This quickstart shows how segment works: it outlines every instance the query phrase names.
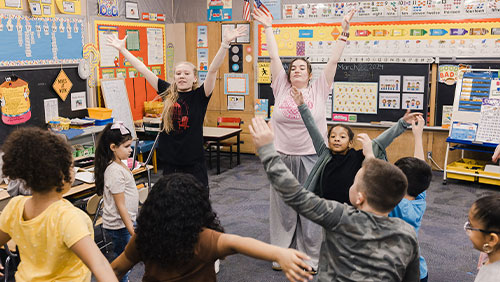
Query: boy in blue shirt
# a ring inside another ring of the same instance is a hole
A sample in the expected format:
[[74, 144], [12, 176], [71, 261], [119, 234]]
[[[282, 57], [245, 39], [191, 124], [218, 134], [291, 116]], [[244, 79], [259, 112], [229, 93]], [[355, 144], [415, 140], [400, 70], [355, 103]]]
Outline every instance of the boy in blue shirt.
[[[422, 140], [423, 129], [425, 122], [423, 118], [419, 116], [416, 123], [412, 121], [412, 131], [414, 136], [415, 146], [414, 157], [406, 157], [398, 160], [395, 165], [400, 168], [407, 177], [408, 183], [407, 193], [398, 205], [389, 213], [389, 217], [396, 217], [402, 219], [414, 227], [417, 234], [420, 227], [422, 218], [426, 208], [426, 194], [425, 190], [429, 187], [432, 177], [432, 171], [430, 167], [424, 160], [424, 154]], [[428, 277], [426, 261], [420, 255], [420, 282], [427, 282]]]

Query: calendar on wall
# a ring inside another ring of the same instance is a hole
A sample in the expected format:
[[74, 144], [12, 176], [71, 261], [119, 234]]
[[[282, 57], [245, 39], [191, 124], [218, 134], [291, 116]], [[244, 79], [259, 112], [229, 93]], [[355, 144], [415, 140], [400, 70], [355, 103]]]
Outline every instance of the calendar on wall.
[[481, 113], [477, 131], [476, 136], [476, 141], [491, 143], [498, 143], [500, 140], [500, 99], [483, 99], [481, 109]]

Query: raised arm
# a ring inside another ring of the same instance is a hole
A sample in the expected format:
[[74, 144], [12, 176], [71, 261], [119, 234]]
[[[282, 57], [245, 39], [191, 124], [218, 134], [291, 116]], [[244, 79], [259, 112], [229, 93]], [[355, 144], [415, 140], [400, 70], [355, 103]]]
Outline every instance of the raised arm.
[[390, 128], [386, 130], [372, 141], [373, 145], [373, 149], [376, 156], [378, 151], [385, 150], [392, 142], [396, 138], [404, 132], [409, 126], [412, 120], [416, 119], [417, 116], [421, 116], [423, 113], [412, 113], [408, 109], [404, 116], [394, 125]]
[[271, 61], [270, 69], [272, 77], [277, 77], [284, 69], [280, 58], [278, 52], [278, 47], [272, 28], [272, 18], [267, 15], [258, 9], [254, 9], [252, 16], [255, 20], [261, 23], [264, 27], [266, 38], [267, 48]]
[[243, 35], [246, 29], [247, 28], [243, 26], [241, 26], [236, 29], [228, 30], [224, 33], [220, 48], [212, 61], [209, 65], [208, 73], [204, 82], [204, 88], [206, 97], [210, 96], [215, 86], [216, 79], [217, 75], [217, 72], [222, 64], [227, 51], [230, 47], [230, 42], [236, 38]]
[[218, 252], [221, 254], [226, 255], [237, 253], [263, 260], [272, 261], [277, 261], [283, 269], [284, 272], [289, 281], [301, 281], [312, 280], [312, 276], [307, 273], [304, 269], [311, 270], [311, 267], [306, 264], [303, 260], [310, 259], [306, 254], [293, 249], [286, 249], [268, 244], [252, 238], [246, 237], [241, 237], [237, 235], [229, 234], [222, 234], [219, 239], [217, 245]]
[[412, 126], [412, 130], [414, 138], [414, 147], [415, 145], [414, 152], [414, 157], [422, 160], [425, 161], [422, 136], [423, 136], [423, 129], [425, 124], [425, 120], [420, 115], [416, 117], [416, 121], [415, 119], [411, 121]]
[[253, 118], [252, 123], [249, 127], [254, 142], [270, 182], [273, 187], [280, 195], [285, 202], [299, 213], [304, 216], [327, 229], [335, 227], [339, 222], [344, 210], [344, 205], [334, 201], [330, 201], [316, 196], [314, 193], [306, 191], [300, 184], [283, 162], [272, 144], [274, 136], [270, 129], [263, 119], [259, 118]]
[[317, 155], [321, 155], [324, 150], [329, 150], [325, 143], [323, 138], [323, 134], [318, 129], [315, 122], [313, 117], [308, 107], [304, 102], [303, 95], [295, 86], [292, 86], [291, 93], [292, 97], [297, 105], [303, 121], [308, 131], [313, 143], [314, 147], [316, 151]]
[[371, 140], [368, 135], [364, 133], [361, 133], [357, 135], [357, 141], [361, 143], [362, 144], [363, 152], [365, 158], [373, 158], [375, 157], [373, 151], [372, 144]]
[[[343, 18], [341, 26], [343, 31], [342, 30], [341, 36], [338, 37], [331, 55], [323, 71], [328, 85], [331, 85], [333, 82], [337, 67], [337, 64], [341, 57], [345, 47], [349, 34], [349, 30], [350, 22], [353, 16], [356, 11], [357, 10], [353, 9]], [[267, 39], [267, 33], [266, 36]]]
[[132, 54], [126, 49], [126, 42], [127, 36], [120, 40], [115, 33], [114, 35], [107, 36], [107, 45], [112, 47], [118, 50], [137, 71], [144, 75], [145, 78], [152, 87], [158, 92], [158, 77], [149, 69], [148, 69], [146, 65]]

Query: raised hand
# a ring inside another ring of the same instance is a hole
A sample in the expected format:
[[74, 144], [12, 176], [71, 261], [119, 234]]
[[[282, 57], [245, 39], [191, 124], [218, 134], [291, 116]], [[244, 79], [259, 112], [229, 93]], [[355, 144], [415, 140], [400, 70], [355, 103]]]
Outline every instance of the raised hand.
[[496, 163], [499, 160], [500, 156], [500, 143], [496, 148], [494, 153], [492, 157], [492, 161]]
[[252, 13], [252, 15], [253, 19], [261, 23], [265, 28], [273, 26], [272, 25], [272, 18], [265, 13], [261, 11], [258, 9], [254, 9]]
[[421, 115], [417, 115], [416, 118], [411, 121], [413, 135], [417, 137], [421, 137], [423, 132], [423, 129], [425, 125], [425, 121]]
[[357, 141], [361, 143], [363, 148], [363, 153], [366, 159], [367, 158], [374, 157], [372, 146], [372, 143], [370, 138], [367, 134], [363, 133], [361, 133], [357, 135]]
[[265, 119], [259, 118], [252, 118], [252, 125], [249, 125], [249, 129], [251, 134], [252, 134], [253, 141], [257, 149], [265, 145], [272, 143], [274, 138], [274, 135], [271, 129], [264, 120]]
[[112, 34], [114, 35], [108, 35], [106, 39], [107, 41], [107, 45], [112, 47], [118, 50], [119, 51], [125, 50], [126, 48], [126, 42], [127, 36], [126, 36], [122, 39], [121, 40], [119, 39], [117, 34]]
[[292, 86], [291, 91], [291, 95], [293, 99], [297, 105], [298, 106], [304, 104], [304, 100], [302, 92], [299, 90], [294, 86]]
[[417, 121], [417, 116], [418, 116], [422, 117], [422, 113], [416, 112], [414, 113], [410, 112], [410, 108], [409, 110], [408, 108], [404, 116], [403, 115], [403, 119], [406, 123], [411, 124], [413, 120]]
[[350, 23], [351, 20], [353, 16], [356, 12], [357, 11], [356, 9], [352, 9], [347, 15], [345, 15], [343, 19], [341, 24], [343, 31], [347, 32], [349, 31]]
[[312, 280], [312, 276], [305, 271], [306, 269], [311, 271], [311, 267], [304, 262], [303, 260], [311, 259], [307, 255], [303, 253], [293, 249], [280, 249], [278, 256], [278, 262], [289, 281], [294, 282], [299, 281], [303, 281]]
[[238, 28], [234, 29], [226, 29], [223, 36], [223, 42], [228, 44], [238, 37], [244, 35], [246, 30], [246, 27], [244, 26], [239, 26]]

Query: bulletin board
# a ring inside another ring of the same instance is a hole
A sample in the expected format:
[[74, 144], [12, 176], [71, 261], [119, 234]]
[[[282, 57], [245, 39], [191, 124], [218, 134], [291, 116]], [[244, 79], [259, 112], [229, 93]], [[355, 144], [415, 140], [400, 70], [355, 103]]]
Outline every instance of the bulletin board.
[[[390, 54], [394, 56], [429, 56], [448, 57], [457, 56], [496, 57], [500, 51], [500, 19], [466, 20], [410, 21], [386, 22], [359, 22], [351, 23], [349, 41], [343, 55], [355, 54], [372, 56], [378, 54]], [[342, 30], [339, 23], [293, 24], [274, 24], [273, 29], [278, 46], [280, 56], [322, 56], [332, 48], [335, 40], [339, 37]], [[266, 40], [263, 25], [258, 25], [258, 56], [268, 57]]]
[[15, 75], [27, 82], [30, 90], [29, 96], [31, 107], [31, 118], [25, 123], [17, 125], [6, 125], [0, 119], [0, 144], [2, 144], [10, 132], [18, 127], [29, 126], [46, 127], [45, 119], [44, 100], [49, 99], [57, 99], [59, 116], [69, 118], [83, 118], [88, 114], [86, 109], [72, 111], [72, 93], [79, 92], [87, 92], [86, 81], [81, 79], [78, 74], [78, 67], [75, 65], [62, 67], [64, 71], [73, 84], [70, 93], [65, 101], [62, 101], [52, 88], [52, 85], [61, 69], [60, 66], [56, 67], [40, 69], [18, 69], [0, 70], [0, 80], [3, 84], [7, 76]]
[[84, 42], [84, 24], [83, 19], [75, 18], [38, 18], [29, 16], [6, 14], [0, 14], [0, 37], [2, 40], [2, 46], [0, 49], [0, 66], [21, 66], [55, 64], [74, 64], [79, 62], [82, 58], [82, 54]]
[[[111, 49], [103, 53], [101, 46], [106, 44], [106, 35], [117, 34], [120, 39], [128, 35], [127, 46], [130, 52], [141, 60], [160, 78], [165, 80], [166, 76], [166, 37], [164, 24], [153, 24], [126, 22], [104, 21], [94, 21], [95, 41], [101, 53], [101, 64], [98, 68], [98, 75], [99, 79], [124, 78], [131, 108], [133, 119], [138, 120], [143, 118], [144, 110], [144, 102], [149, 101], [155, 98], [157, 94], [153, 87], [147, 83], [146, 79], [131, 66], [118, 51]], [[99, 91], [99, 101], [101, 101], [101, 94]]]

